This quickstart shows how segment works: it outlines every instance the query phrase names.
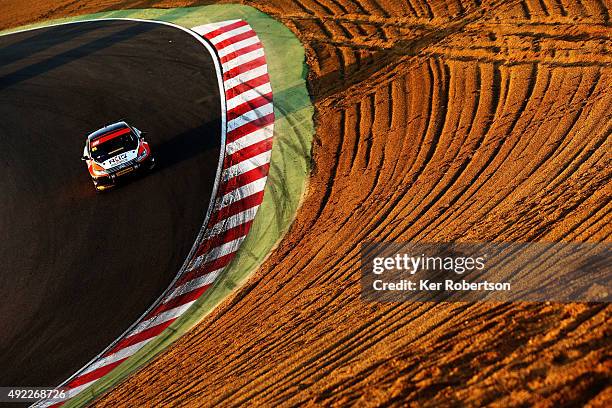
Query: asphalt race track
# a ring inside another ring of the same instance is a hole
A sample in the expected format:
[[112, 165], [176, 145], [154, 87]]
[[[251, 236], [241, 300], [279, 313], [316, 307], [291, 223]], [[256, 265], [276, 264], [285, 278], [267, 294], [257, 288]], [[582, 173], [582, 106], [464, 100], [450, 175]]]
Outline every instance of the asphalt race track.
[[[82, 366], [118, 336], [160, 295], [183, 264], [204, 220], [215, 177], [220, 145], [220, 111], [219, 92], [212, 59], [207, 51], [195, 38], [175, 28], [148, 23], [105, 21], [53, 27], [0, 37], [0, 237], [0, 386], [55, 386]], [[87, 133], [122, 118], [145, 132], [159, 164], [153, 173], [137, 177], [108, 192], [96, 194], [80, 156]]]

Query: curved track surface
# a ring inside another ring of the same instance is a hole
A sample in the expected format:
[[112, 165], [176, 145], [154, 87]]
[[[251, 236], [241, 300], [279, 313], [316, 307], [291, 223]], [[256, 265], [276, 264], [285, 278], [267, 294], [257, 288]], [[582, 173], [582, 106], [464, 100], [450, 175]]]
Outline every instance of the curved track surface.
[[[92, 358], [127, 328], [167, 286], [184, 262], [203, 222], [215, 179], [220, 143], [220, 109], [217, 79], [210, 54], [198, 41], [183, 31], [158, 24], [113, 21], [61, 26], [0, 37], [0, 162], [4, 173], [0, 179], [0, 230], [3, 238], [0, 248], [0, 385], [56, 385]], [[100, 126], [122, 118], [145, 131], [160, 164], [152, 174], [136, 178], [109, 192], [96, 194], [80, 156], [86, 134]]]

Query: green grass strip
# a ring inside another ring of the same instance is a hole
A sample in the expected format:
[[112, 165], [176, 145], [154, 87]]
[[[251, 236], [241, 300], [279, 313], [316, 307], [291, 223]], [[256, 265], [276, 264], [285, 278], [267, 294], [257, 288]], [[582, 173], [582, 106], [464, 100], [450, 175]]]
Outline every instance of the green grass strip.
[[248, 236], [242, 244], [235, 258], [211, 288], [187, 311], [160, 335], [107, 375], [67, 403], [65, 407], [77, 407], [87, 405], [100, 395], [114, 387], [151, 360], [199, 322], [235, 289], [245, 282], [249, 275], [259, 266], [288, 229], [293, 220], [305, 190], [310, 169], [312, 140], [314, 133], [313, 115], [314, 111], [306, 86], [307, 67], [303, 47], [297, 38], [284, 25], [252, 7], [240, 5], [213, 5], [199, 7], [167, 9], [143, 9], [112, 11], [50, 21], [6, 31], [1, 34], [17, 30], [73, 21], [104, 18], [134, 18], [167, 21], [189, 28], [208, 23], [241, 18], [246, 20], [255, 30], [264, 45], [274, 96], [275, 124], [271, 166], [263, 200]]

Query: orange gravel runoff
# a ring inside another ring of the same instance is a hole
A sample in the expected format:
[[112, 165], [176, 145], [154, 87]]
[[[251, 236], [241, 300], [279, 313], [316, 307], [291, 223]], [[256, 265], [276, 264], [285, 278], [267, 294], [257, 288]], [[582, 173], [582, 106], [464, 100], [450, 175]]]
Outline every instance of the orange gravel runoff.
[[[360, 299], [359, 247], [363, 241], [536, 241], [609, 242], [611, 231], [612, 45], [608, 0], [459, 1], [455, 0], [255, 0], [244, 2], [281, 20], [304, 42], [310, 69], [309, 87], [316, 110], [316, 133], [313, 145], [313, 166], [308, 193], [287, 236], [244, 286], [168, 350], [95, 404], [102, 407], [164, 406], [305, 405], [524, 406], [611, 406], [611, 307], [605, 304], [509, 303], [366, 303]], [[212, 3], [173, 1], [2, 1], [1, 27], [5, 28], [46, 19], [120, 8], [172, 7]]]

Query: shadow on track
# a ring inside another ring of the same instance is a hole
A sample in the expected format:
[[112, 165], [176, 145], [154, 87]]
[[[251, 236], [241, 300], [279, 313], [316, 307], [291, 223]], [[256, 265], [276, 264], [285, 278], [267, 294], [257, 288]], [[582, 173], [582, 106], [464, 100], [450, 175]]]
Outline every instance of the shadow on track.
[[[6, 75], [0, 76], [0, 91], [5, 88], [9, 87], [37, 76], [59, 67], [65, 64], [72, 63], [79, 59], [83, 58], [123, 41], [127, 41], [139, 35], [143, 34], [152, 30], [156, 24], [137, 24], [139, 25], [130, 26], [118, 32], [114, 32], [102, 37], [100, 37], [36, 63], [26, 66]], [[68, 25], [68, 32], [63, 35], [55, 37], [51, 44], [46, 44], [46, 41], [37, 41], [43, 38], [36, 35], [31, 41], [25, 40], [22, 42], [14, 44], [10, 46], [8, 52], [20, 49], [27, 50], [27, 52], [18, 56], [13, 56], [13, 61], [26, 58], [33, 53], [37, 53], [43, 50], [47, 50], [54, 45], [58, 45], [64, 43], [69, 42], [71, 38], [75, 36], [79, 37], [85, 34], [84, 32], [79, 32], [78, 28], [81, 24], [73, 26]], [[83, 23], [87, 32], [92, 32], [99, 29], [98, 23]], [[25, 46], [31, 42], [39, 45], [31, 47]], [[9, 62], [10, 54], [6, 60]], [[88, 25], [92, 26], [87, 30]]]
[[154, 149], [156, 160], [156, 171], [160, 171], [184, 161], [189, 160], [200, 155], [205, 152], [218, 146], [219, 141], [212, 138], [204, 138], [201, 136], [208, 133], [213, 129], [219, 126], [218, 121], [213, 121], [181, 133], [152, 147]]

